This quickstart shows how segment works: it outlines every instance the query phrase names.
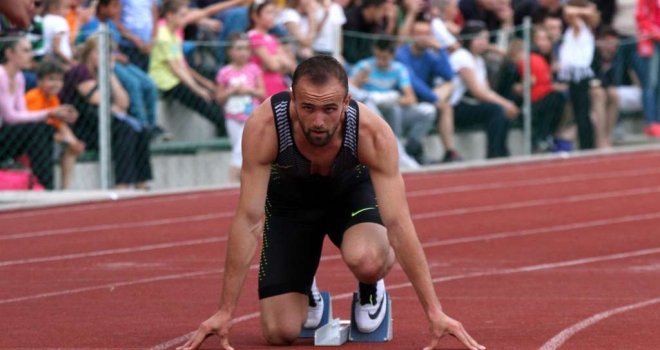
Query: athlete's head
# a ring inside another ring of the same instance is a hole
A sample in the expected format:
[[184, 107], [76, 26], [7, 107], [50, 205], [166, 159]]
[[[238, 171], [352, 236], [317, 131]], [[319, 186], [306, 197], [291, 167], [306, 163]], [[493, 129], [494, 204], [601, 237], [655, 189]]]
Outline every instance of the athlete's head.
[[309, 143], [316, 146], [324, 146], [328, 144], [339, 128], [350, 99], [348, 92], [348, 79], [345, 71], [339, 62], [330, 56], [316, 56], [302, 62], [296, 69], [293, 75], [291, 101], [304, 134]]

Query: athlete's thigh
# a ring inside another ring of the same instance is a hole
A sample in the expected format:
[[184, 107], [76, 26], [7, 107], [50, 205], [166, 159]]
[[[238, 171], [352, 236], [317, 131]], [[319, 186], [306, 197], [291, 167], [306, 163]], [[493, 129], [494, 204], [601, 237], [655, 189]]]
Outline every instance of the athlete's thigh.
[[293, 292], [306, 295], [310, 288], [319, 263], [323, 243], [324, 233], [320, 221], [311, 219], [301, 212], [283, 215], [268, 213], [265, 224], [259, 274], [259, 298], [263, 299]]

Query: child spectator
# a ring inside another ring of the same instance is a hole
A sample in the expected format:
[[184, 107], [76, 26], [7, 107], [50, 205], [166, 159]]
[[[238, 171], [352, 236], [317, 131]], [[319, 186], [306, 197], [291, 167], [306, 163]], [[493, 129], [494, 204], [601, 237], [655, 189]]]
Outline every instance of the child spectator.
[[162, 20], [159, 24], [156, 44], [152, 52], [149, 68], [149, 74], [162, 94], [163, 98], [167, 100], [176, 100], [195, 111], [212, 122], [216, 126], [218, 135], [226, 135], [221, 108], [214, 102], [213, 97], [216, 88], [213, 82], [189, 67], [184, 58], [181, 32], [187, 22], [188, 9], [186, 0], [164, 0], [162, 8]]
[[46, 55], [50, 54], [63, 63], [67, 68], [75, 64], [70, 38], [70, 29], [65, 17], [69, 9], [68, 4], [70, 0], [44, 0], [44, 9], [43, 26], [44, 44]]
[[592, 149], [595, 145], [594, 128], [592, 123], [590, 90], [594, 74], [591, 66], [595, 49], [595, 40], [592, 31], [598, 24], [599, 16], [594, 4], [586, 0], [570, 0], [564, 8], [564, 17], [568, 26], [563, 36], [563, 40], [559, 50], [559, 79], [569, 84], [569, 91], [573, 112], [573, 116], [577, 124], [580, 149]]
[[277, 19], [277, 23], [283, 25], [294, 41], [293, 45], [295, 52], [296, 58], [301, 61], [313, 56], [312, 45], [316, 38], [319, 28], [319, 24], [322, 19], [318, 16], [323, 14], [316, 11], [320, 10], [316, 0], [287, 0], [287, 6], [280, 13]]
[[257, 106], [264, 97], [264, 86], [261, 69], [255, 64], [248, 61], [250, 54], [249, 40], [244, 33], [231, 33], [230, 38], [230, 46], [228, 50], [229, 63], [218, 72], [216, 79], [218, 86], [216, 97], [218, 101], [224, 108], [226, 129], [232, 145], [229, 180], [234, 183], [240, 181], [240, 169], [242, 162], [241, 144], [243, 129], [246, 121], [250, 116], [253, 108]]
[[36, 111], [28, 111], [26, 105], [24, 96], [25, 82], [21, 69], [25, 69], [30, 66], [32, 58], [32, 52], [29, 41], [23, 37], [0, 38], [0, 160], [11, 159], [22, 154], [27, 153], [31, 163], [32, 170], [42, 185], [49, 189], [53, 189], [54, 185], [52, 157], [53, 153], [53, 128], [43, 122], [50, 116], [65, 122], [75, 122], [78, 116], [74, 109], [70, 106], [62, 106]]
[[[61, 66], [51, 61], [47, 61], [40, 64], [37, 68], [36, 73], [38, 81], [38, 86], [28, 91], [25, 96], [27, 106], [28, 110], [37, 111], [51, 109], [60, 106], [58, 95], [62, 89], [64, 72]], [[47, 123], [55, 128], [54, 140], [64, 147], [61, 159], [61, 189], [68, 189], [71, 183], [76, 160], [78, 156], [84, 152], [85, 148], [85, 144], [76, 137], [68, 124], [54, 117], [49, 117]]]
[[345, 62], [342, 53], [343, 49], [342, 36], [342, 26], [346, 23], [346, 19], [343, 8], [336, 2], [332, 0], [316, 0], [319, 5], [319, 10], [322, 14], [319, 25], [319, 31], [312, 45], [315, 54], [331, 55], [340, 62]]
[[267, 32], [275, 26], [276, 6], [269, 0], [261, 0], [254, 2], [250, 9], [250, 28], [248, 35], [253, 52], [250, 61], [258, 65], [263, 71], [263, 77], [265, 89], [265, 96], [268, 97], [274, 94], [288, 89], [289, 86], [287, 74], [292, 74], [296, 66], [296, 60], [292, 53], [282, 47], [277, 38]]
[[[418, 103], [411, 81], [410, 75], [405, 65], [394, 60], [395, 42], [388, 39], [378, 39], [373, 48], [373, 57], [367, 58], [360, 61], [353, 67], [349, 79], [352, 88], [363, 90], [362, 94], [366, 94], [365, 102], [372, 102], [381, 113], [392, 129], [395, 135], [400, 138], [406, 137], [405, 152], [415, 158], [417, 162], [421, 164], [425, 163], [422, 142], [430, 130], [435, 119], [436, 111], [435, 106], [427, 102]], [[359, 91], [355, 90], [355, 96], [359, 96]]]

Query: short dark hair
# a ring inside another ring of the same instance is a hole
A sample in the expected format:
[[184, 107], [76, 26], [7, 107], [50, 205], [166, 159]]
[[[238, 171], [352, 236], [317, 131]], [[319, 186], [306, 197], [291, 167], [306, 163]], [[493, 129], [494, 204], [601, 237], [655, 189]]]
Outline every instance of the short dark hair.
[[292, 91], [295, 92], [295, 88], [297, 84], [303, 77], [307, 77], [314, 85], [321, 85], [327, 83], [332, 76], [339, 81], [347, 94], [348, 92], [348, 78], [345, 70], [341, 64], [334, 57], [327, 55], [318, 55], [305, 60], [298, 65], [293, 74], [292, 83]]
[[39, 80], [49, 75], [54, 74], [64, 75], [65, 71], [63, 67], [57, 62], [53, 60], [44, 60], [37, 66], [36, 71], [36, 75]]
[[176, 13], [180, 8], [188, 6], [188, 1], [186, 0], [164, 0], [161, 6], [160, 11], [160, 17], [163, 18], [168, 14], [172, 13]]
[[396, 41], [389, 38], [378, 38], [374, 43], [373, 47], [380, 50], [381, 51], [386, 51], [392, 53], [394, 53], [396, 49]]
[[597, 34], [597, 38], [603, 38], [612, 36], [616, 37], [620, 37], [617, 31], [612, 27], [608, 25], [605, 25], [599, 30]]

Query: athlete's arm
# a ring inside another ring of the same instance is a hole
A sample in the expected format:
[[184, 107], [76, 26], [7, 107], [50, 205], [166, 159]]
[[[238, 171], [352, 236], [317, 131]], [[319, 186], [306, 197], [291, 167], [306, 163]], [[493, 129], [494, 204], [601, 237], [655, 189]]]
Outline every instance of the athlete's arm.
[[230, 229], [227, 248], [223, 284], [219, 308], [215, 315], [202, 323], [197, 331], [189, 341], [178, 349], [197, 349], [208, 336], [215, 334], [221, 337], [221, 343], [224, 349], [231, 349], [228, 340], [228, 335], [232, 317], [250, 265], [255, 255], [262, 232], [262, 228], [265, 202], [270, 172], [270, 165], [277, 155], [277, 143], [274, 122], [270, 105], [270, 98], [254, 111], [253, 115], [246, 123], [242, 140], [243, 162], [241, 173], [241, 185], [239, 201], [237, 212]]
[[[414, 288], [430, 323], [433, 339], [428, 349], [436, 348], [441, 337], [447, 334], [451, 334], [457, 337], [467, 348], [474, 350], [485, 349], [472, 339], [459, 322], [444, 314], [434, 288], [426, 258], [412, 221], [406, 199], [404, 182], [398, 166], [397, 139], [385, 121], [363, 105], [360, 106], [359, 157], [361, 162], [369, 167], [371, 178], [375, 191], [382, 220], [387, 229], [389, 241], [397, 257], [399, 262]], [[392, 157], [384, 157], [383, 154], [396, 155]]]

